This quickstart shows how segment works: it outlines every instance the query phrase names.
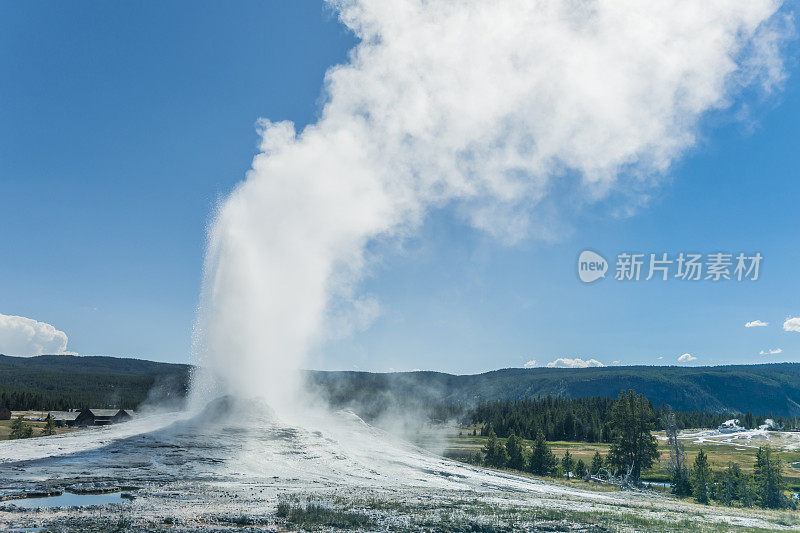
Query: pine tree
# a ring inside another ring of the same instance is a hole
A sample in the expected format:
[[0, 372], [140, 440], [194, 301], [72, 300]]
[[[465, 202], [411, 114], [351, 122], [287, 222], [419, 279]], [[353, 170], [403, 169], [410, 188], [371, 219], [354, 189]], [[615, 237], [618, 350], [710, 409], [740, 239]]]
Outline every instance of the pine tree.
[[574, 468], [575, 463], [568, 449], [562, 458], [561, 465], [565, 476], [569, 478]]
[[512, 432], [505, 445], [506, 453], [508, 457], [508, 467], [512, 469], [521, 471], [525, 469], [525, 460], [523, 452], [522, 440]]
[[603, 459], [599, 452], [596, 451], [592, 459], [590, 470], [590, 474], [596, 476], [599, 472], [603, 465]]
[[578, 479], [585, 479], [587, 476], [587, 469], [583, 459], [578, 459], [577, 463], [576, 463], [574, 471], [575, 475]]
[[490, 428], [488, 441], [483, 450], [485, 457], [484, 461], [487, 466], [498, 468], [505, 467], [509, 457], [506, 454], [505, 446], [499, 442], [493, 430]]
[[781, 463], [780, 459], [773, 457], [771, 447], [768, 445], [763, 447], [759, 447], [756, 457], [756, 462], [753, 475], [754, 475], [755, 487], [759, 504], [764, 507], [773, 508], [780, 508], [785, 507], [787, 503], [783, 492], [785, 489], [786, 485], [781, 473]]
[[672, 493], [679, 496], [687, 496], [692, 494], [693, 490], [688, 470], [684, 467], [674, 470], [671, 478], [672, 486]]
[[745, 480], [740, 467], [737, 463], [730, 462], [723, 473], [718, 492], [717, 499], [725, 505], [732, 505], [734, 501], [741, 499], [742, 486]]
[[650, 403], [644, 396], [637, 394], [632, 390], [621, 392], [612, 410], [612, 432], [613, 438], [609, 453], [610, 462], [618, 472], [629, 473], [633, 479], [640, 479], [642, 470], [649, 468], [659, 455], [656, 439], [651, 433], [654, 428], [653, 418], [654, 414]]
[[739, 495], [741, 503], [743, 507], [751, 507], [757, 504], [758, 500], [758, 494], [756, 489], [756, 485], [753, 475], [749, 476], [743, 476], [739, 488]]
[[28, 438], [32, 437], [33, 433], [33, 428], [29, 425], [25, 423], [22, 415], [20, 415], [12, 421], [11, 426], [11, 431], [9, 437], [11, 439], [21, 439]]
[[712, 478], [712, 473], [707, 456], [701, 447], [699, 454], [695, 460], [692, 470], [691, 479], [693, 490], [693, 495], [699, 503], [705, 504], [709, 503], [709, 490]]
[[529, 462], [529, 471], [534, 474], [543, 476], [551, 473], [557, 464], [557, 459], [550, 449], [545, 439], [543, 432], [541, 430], [537, 432]]
[[51, 435], [55, 434], [55, 423], [52, 417], [53, 416], [48, 415], [45, 426], [43, 430], [43, 435]]

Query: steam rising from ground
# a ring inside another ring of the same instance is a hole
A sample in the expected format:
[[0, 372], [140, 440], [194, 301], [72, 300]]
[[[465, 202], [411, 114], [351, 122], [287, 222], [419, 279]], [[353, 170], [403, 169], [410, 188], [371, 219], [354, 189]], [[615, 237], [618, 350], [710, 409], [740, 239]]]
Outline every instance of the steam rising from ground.
[[245, 179], [221, 205], [210, 231], [196, 348], [200, 364], [210, 372], [195, 379], [195, 397], [228, 392], [261, 396], [280, 409], [308, 350], [324, 339], [333, 306], [353, 323], [370, 317], [374, 304], [358, 297], [354, 288], [368, 261], [364, 247], [373, 240], [402, 237], [417, 228], [430, 208], [452, 206], [472, 225], [511, 242], [526, 236], [552, 237], [544, 224], [553, 206], [566, 201], [575, 206], [617, 194], [641, 201], [649, 188], [695, 142], [698, 120], [708, 111], [727, 107], [746, 85], [772, 90], [784, 77], [779, 45], [789, 31], [778, 0], [665, 0], [639, 1], [515, 0], [328, 0], [343, 22], [362, 40], [346, 64], [331, 68], [326, 75], [326, 102], [319, 121], [298, 132], [292, 123], [261, 120], [261, 150]]

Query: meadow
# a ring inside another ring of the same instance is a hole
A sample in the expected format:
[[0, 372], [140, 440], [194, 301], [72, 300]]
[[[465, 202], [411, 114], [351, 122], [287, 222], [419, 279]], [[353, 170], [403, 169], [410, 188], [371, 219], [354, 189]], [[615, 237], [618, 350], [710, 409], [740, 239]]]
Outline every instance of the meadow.
[[[752, 472], [758, 446], [767, 442], [760, 439], [754, 440], [749, 444], [717, 442], [706, 441], [702, 443], [693, 438], [681, 438], [690, 467], [701, 448], [707, 453], [713, 470], [722, 470], [731, 462], [737, 462], [745, 473]], [[770, 432], [769, 442], [776, 454], [783, 462], [782, 473], [790, 489], [800, 493], [800, 434], [785, 432]], [[488, 438], [480, 436], [480, 427], [472, 426], [446, 428], [445, 433], [446, 445], [443, 453], [446, 457], [466, 461], [485, 446]], [[597, 451], [604, 456], [609, 452], [610, 443], [598, 443], [555, 441], [549, 443], [552, 451], [560, 459], [568, 449], [575, 461], [582, 459], [588, 465]], [[668, 452], [663, 431], [654, 433], [657, 437], [661, 460], [643, 474], [643, 480], [653, 482], [667, 482], [669, 477], [665, 469]], [[438, 441], [433, 437], [435, 433], [432, 429], [430, 433], [421, 433], [417, 443], [423, 447], [438, 445]], [[530, 440], [523, 440], [524, 446], [529, 449], [534, 442]], [[504, 443], [507, 439], [498, 439]], [[689, 430], [684, 435], [693, 431]]]

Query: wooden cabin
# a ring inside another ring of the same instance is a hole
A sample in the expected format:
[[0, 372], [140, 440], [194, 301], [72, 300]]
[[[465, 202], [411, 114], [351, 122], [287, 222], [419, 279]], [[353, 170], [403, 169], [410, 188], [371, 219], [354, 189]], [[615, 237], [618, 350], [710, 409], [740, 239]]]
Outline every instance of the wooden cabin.
[[48, 417], [52, 419], [54, 423], [57, 427], [74, 427], [76, 420], [80, 413], [79, 411], [52, 411], [48, 413]]
[[112, 424], [129, 420], [133, 417], [133, 411], [120, 409], [83, 409], [78, 415], [75, 420], [74, 425], [79, 427], [90, 426], [99, 426]]

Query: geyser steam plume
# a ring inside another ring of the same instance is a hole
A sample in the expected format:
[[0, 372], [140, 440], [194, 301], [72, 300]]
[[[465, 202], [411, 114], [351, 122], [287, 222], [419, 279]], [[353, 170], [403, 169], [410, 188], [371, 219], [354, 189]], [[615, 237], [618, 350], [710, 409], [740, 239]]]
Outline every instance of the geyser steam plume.
[[614, 192], [627, 196], [639, 193], [695, 142], [697, 122], [707, 111], [729, 107], [745, 86], [771, 91], [784, 79], [780, 45], [791, 29], [778, 0], [658, 0], [642, 1], [542, 0], [327, 0], [342, 22], [361, 39], [346, 64], [333, 67], [326, 74], [325, 101], [320, 120], [297, 133], [292, 123], [261, 120], [261, 149], [245, 179], [220, 206], [210, 232], [196, 342], [197, 357], [208, 373], [195, 381], [194, 390], [260, 395], [275, 406], [285, 397], [308, 350], [323, 338], [332, 303], [349, 302], [354, 317], [369, 308], [353, 291], [366, 262], [365, 247], [371, 240], [406, 234], [419, 224], [429, 208], [452, 205], [474, 226], [512, 241], [525, 235], [543, 203], [565, 193], [575, 204], [598, 200]]

